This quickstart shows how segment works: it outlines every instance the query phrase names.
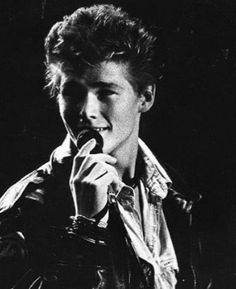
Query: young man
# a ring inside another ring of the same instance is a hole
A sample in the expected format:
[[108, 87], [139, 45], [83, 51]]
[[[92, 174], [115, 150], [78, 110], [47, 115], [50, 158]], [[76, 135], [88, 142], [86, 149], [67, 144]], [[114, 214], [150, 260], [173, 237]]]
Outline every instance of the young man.
[[[140, 116], [151, 108], [155, 97], [156, 65], [154, 61], [155, 37], [150, 34], [138, 19], [132, 19], [122, 10], [111, 5], [99, 5], [86, 8], [80, 8], [62, 21], [55, 24], [47, 36], [45, 44], [46, 51], [47, 81], [52, 97], [56, 98], [62, 120], [68, 133], [64, 143], [52, 153], [49, 162], [23, 179], [8, 190], [2, 198], [0, 204], [2, 220], [2, 245], [7, 244], [13, 239], [18, 240], [22, 259], [26, 258], [31, 270], [19, 283], [18, 288], [150, 288], [166, 289], [175, 288], [176, 281], [175, 273], [178, 269], [176, 257], [162, 209], [162, 199], [166, 197], [169, 185], [171, 181], [152, 153], [139, 137]], [[103, 143], [98, 150], [94, 151], [101, 136]]]

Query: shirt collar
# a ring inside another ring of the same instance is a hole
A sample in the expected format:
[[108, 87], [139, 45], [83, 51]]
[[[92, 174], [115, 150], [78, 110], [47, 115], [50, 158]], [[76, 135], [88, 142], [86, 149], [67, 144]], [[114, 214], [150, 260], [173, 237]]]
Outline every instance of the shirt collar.
[[141, 154], [143, 161], [144, 161], [145, 169], [144, 173], [142, 177], [149, 191], [150, 196], [155, 198], [156, 196], [161, 198], [165, 198], [168, 192], [168, 188], [171, 183], [172, 183], [170, 178], [164, 169], [158, 161], [154, 155], [145, 143], [139, 138], [138, 143], [139, 141], [139, 150]]

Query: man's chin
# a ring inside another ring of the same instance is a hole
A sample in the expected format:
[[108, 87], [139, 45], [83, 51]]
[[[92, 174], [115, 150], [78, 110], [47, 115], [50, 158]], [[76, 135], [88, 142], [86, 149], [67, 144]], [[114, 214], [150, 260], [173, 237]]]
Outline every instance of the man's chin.
[[104, 141], [103, 152], [103, 153], [111, 155], [113, 155], [116, 149], [115, 150], [115, 146], [110, 144], [106, 143], [106, 141]]

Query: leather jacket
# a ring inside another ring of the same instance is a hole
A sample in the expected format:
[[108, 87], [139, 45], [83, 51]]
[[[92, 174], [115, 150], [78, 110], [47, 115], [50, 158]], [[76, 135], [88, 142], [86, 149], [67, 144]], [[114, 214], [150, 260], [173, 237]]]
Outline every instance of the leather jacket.
[[[1, 213], [1, 222], [0, 226], [1, 236], [0, 242], [2, 255], [1, 262], [2, 266], [15, 263], [19, 264], [24, 272], [23, 277], [19, 278], [19, 273], [11, 280], [15, 285], [15, 289], [27, 288], [36, 289], [63, 289], [96, 288], [100, 289], [123, 288], [154, 288], [163, 289], [175, 288], [175, 274], [178, 270], [175, 254], [162, 210], [162, 195], [165, 190], [171, 190], [170, 179], [159, 165], [156, 177], [156, 185], [150, 178], [145, 185], [149, 188], [148, 211], [157, 222], [159, 232], [163, 230], [163, 235], [157, 236], [157, 229], [151, 231], [147, 227], [147, 247], [155, 255], [159, 251], [155, 264], [147, 258], [144, 252], [146, 248], [142, 248], [142, 239], [139, 246], [138, 236], [134, 241], [129, 225], [130, 215], [129, 208], [132, 197], [127, 197], [127, 189], [124, 199], [118, 204], [111, 204], [109, 221], [104, 234], [103, 226], [98, 225], [93, 235], [85, 233], [78, 236], [71, 229], [70, 217], [73, 211], [71, 195], [68, 191], [68, 178], [71, 168], [71, 155], [64, 154], [62, 159], [55, 161], [55, 155], [61, 151], [57, 149], [52, 155], [49, 162], [25, 177], [16, 184], [12, 186], [2, 198], [0, 203]], [[189, 238], [190, 214], [183, 213], [184, 221], [181, 226], [181, 230], [173, 238], [174, 245], [181, 262], [180, 272], [178, 276], [177, 288], [185, 289], [196, 288], [196, 275], [192, 257], [192, 242]], [[171, 227], [173, 220], [172, 203], [185, 200], [181, 194], [173, 197], [173, 188], [171, 192], [172, 197], [164, 199], [164, 210]], [[186, 253], [182, 254], [183, 246], [178, 246], [178, 239], [184, 232]], [[148, 162], [153, 157], [149, 154]], [[155, 219], [158, 214], [159, 220]], [[158, 275], [156, 280], [154, 274]]]

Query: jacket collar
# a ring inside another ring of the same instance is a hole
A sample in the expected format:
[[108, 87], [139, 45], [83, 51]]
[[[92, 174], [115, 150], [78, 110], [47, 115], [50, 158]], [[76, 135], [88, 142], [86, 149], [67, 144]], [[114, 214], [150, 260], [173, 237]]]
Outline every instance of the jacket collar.
[[142, 178], [145, 184], [148, 189], [148, 193], [149, 193], [152, 201], [153, 197], [155, 202], [156, 197], [160, 197], [161, 199], [165, 198], [168, 192], [168, 188], [171, 184], [172, 183], [170, 178], [164, 169], [158, 161], [154, 155], [145, 143], [139, 138], [139, 150], [141, 154], [143, 160], [145, 169]]

